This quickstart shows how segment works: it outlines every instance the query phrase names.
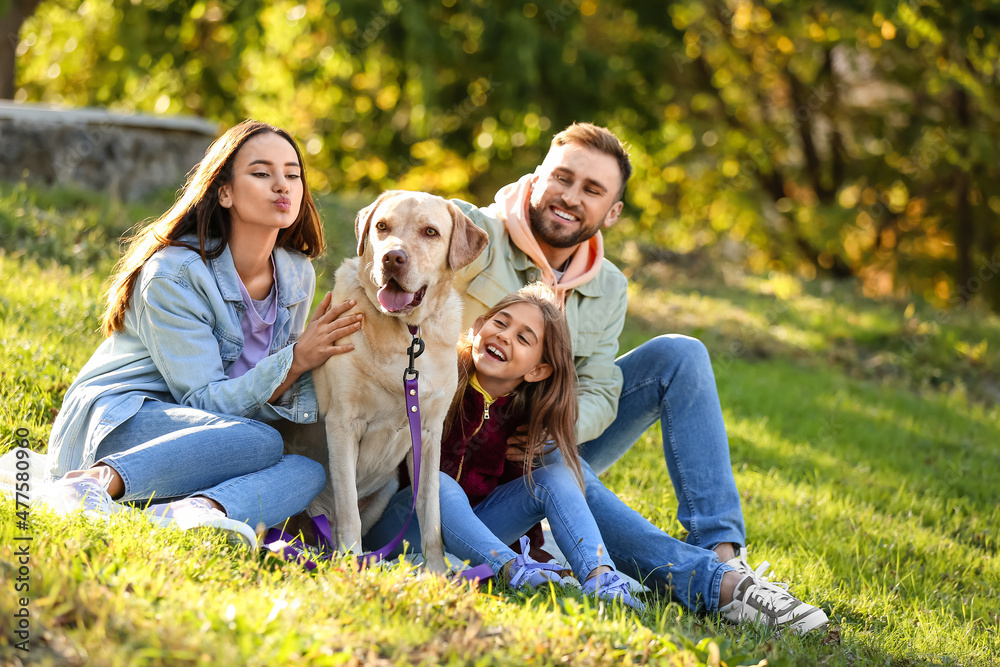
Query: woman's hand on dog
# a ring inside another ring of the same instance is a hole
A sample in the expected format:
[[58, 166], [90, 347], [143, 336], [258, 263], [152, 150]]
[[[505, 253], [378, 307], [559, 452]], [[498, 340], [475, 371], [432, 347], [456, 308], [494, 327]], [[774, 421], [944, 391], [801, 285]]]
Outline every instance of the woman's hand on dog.
[[336, 305], [331, 305], [332, 294], [328, 292], [317, 308], [295, 346], [292, 368], [300, 373], [317, 368], [326, 362], [331, 356], [348, 352], [355, 348], [352, 344], [335, 344], [341, 339], [361, 328], [362, 317], [361, 313], [348, 313], [356, 304], [356, 300], [349, 300]]
[[331, 305], [332, 295], [328, 292], [317, 308], [305, 329], [294, 345], [292, 365], [284, 381], [274, 392], [269, 402], [273, 403], [304, 373], [321, 366], [332, 356], [352, 351], [354, 346], [348, 343], [337, 345], [337, 341], [360, 329], [363, 317], [360, 313], [347, 313], [356, 305], [356, 301], [349, 300], [334, 306]]

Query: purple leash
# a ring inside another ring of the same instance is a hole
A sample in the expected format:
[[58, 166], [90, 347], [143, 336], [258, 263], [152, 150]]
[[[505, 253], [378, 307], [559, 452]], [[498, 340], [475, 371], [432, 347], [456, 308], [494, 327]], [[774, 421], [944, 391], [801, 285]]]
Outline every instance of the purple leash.
[[[399, 533], [386, 546], [362, 556], [362, 561], [367, 565], [379, 562], [389, 555], [402, 541], [415, 513], [420, 475], [421, 459], [421, 421], [419, 405], [418, 384], [419, 372], [415, 369], [414, 362], [425, 349], [424, 341], [419, 337], [419, 328], [408, 324], [408, 330], [413, 338], [410, 346], [407, 350], [409, 361], [408, 368], [404, 370], [403, 378], [406, 412], [409, 425], [413, 455], [413, 502], [410, 512]], [[469, 580], [493, 577], [493, 570], [486, 565], [480, 565], [463, 571], [460, 576]]]
[[329, 560], [334, 552], [332, 535], [328, 519], [323, 515], [310, 518], [314, 528], [314, 535], [319, 543], [319, 552], [307, 546], [297, 537], [291, 535], [276, 527], [268, 530], [263, 539], [262, 546], [272, 552], [281, 554], [284, 560], [301, 562], [307, 570], [312, 571], [317, 567], [315, 560]]
[[[385, 546], [375, 551], [362, 555], [360, 559], [362, 564], [369, 565], [379, 562], [389, 555], [402, 541], [415, 513], [420, 475], [421, 447], [421, 425], [418, 390], [418, 380], [419, 372], [415, 369], [414, 360], [424, 351], [425, 345], [419, 335], [419, 328], [408, 324], [408, 329], [413, 338], [408, 350], [409, 364], [403, 375], [406, 411], [408, 420], [413, 452], [413, 502], [410, 513], [398, 534]], [[326, 550], [327, 558], [334, 550], [334, 543], [328, 521], [325, 516], [312, 517], [317, 539]], [[478, 579], [483, 580], [493, 576], [493, 570], [487, 565], [483, 564], [462, 571], [459, 576], [470, 581]], [[266, 543], [281, 540], [290, 543], [295, 539], [277, 529], [271, 529], [265, 539]], [[285, 557], [293, 555], [294, 547], [285, 547]], [[315, 563], [308, 561], [305, 566], [311, 570], [315, 568]]]
[[413, 502], [410, 513], [398, 534], [385, 546], [362, 557], [365, 564], [377, 563], [385, 558], [401, 543], [415, 513], [420, 475], [421, 445], [420, 431], [421, 427], [418, 390], [418, 379], [419, 373], [414, 366], [414, 361], [424, 350], [424, 343], [419, 336], [419, 327], [408, 325], [409, 332], [413, 338], [410, 347], [406, 349], [409, 357], [409, 366], [404, 371], [403, 378], [406, 412], [409, 425], [413, 455]]

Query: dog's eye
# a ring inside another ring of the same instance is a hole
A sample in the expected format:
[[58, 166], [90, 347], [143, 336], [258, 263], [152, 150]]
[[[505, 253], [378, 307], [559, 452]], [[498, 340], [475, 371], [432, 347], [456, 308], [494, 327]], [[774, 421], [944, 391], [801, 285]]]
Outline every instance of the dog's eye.
[[387, 225], [384, 221], [380, 221], [376, 223], [375, 228], [380, 231], [384, 231], [387, 229]]
[[434, 236], [438, 235], [438, 231], [435, 229], [431, 227], [430, 227], [426, 229], [425, 234], [428, 236]]

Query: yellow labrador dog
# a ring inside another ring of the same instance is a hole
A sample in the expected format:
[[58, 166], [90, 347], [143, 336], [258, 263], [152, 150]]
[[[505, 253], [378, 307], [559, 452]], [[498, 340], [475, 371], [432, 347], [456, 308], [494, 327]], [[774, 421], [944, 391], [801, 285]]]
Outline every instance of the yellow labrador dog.
[[[332, 303], [355, 299], [364, 318], [362, 330], [337, 342], [354, 344], [352, 353], [333, 356], [313, 374], [328, 451], [328, 484], [308, 509], [312, 516], [322, 513], [329, 518], [338, 547], [360, 550], [362, 534], [378, 519], [398, 485], [398, 466], [406, 458], [412, 484], [414, 470], [402, 378], [409, 362], [407, 351], [413, 338], [407, 327], [416, 325], [427, 348], [417, 360], [421, 420], [422, 456], [416, 511], [425, 562], [431, 571], [445, 571], [444, 551], [440, 530], [439, 485], [440, 444], [443, 424], [457, 385], [457, 345], [462, 321], [462, 301], [453, 287], [453, 272], [471, 263], [485, 248], [489, 237], [453, 204], [424, 192], [388, 191], [359, 213], [356, 220], [357, 257], [346, 260], [336, 271]], [[286, 441], [288, 450], [320, 460], [315, 432], [310, 440], [305, 429]]]

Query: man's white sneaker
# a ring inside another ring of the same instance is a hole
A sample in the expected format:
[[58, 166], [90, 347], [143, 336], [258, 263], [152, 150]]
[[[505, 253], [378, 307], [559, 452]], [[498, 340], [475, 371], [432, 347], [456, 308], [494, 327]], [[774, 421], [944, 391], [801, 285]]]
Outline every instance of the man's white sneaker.
[[733, 602], [719, 610], [727, 620], [737, 623], [755, 622], [780, 629], [787, 628], [798, 634], [804, 634], [818, 628], [824, 627], [828, 622], [828, 617], [820, 608], [801, 601], [789, 593], [787, 584], [768, 581], [764, 574], [770, 565], [766, 560], [755, 570], [751, 569], [747, 562], [745, 549], [741, 549], [739, 556], [727, 562], [742, 578], [735, 589]]
[[212, 506], [205, 497], [193, 497], [161, 505], [153, 505], [146, 509], [145, 513], [153, 523], [161, 527], [175, 527], [181, 530], [212, 529], [225, 532], [229, 543], [234, 546], [241, 546], [253, 550], [257, 548], [257, 540], [255, 532], [248, 524], [228, 518], [224, 513]]
[[755, 570], [749, 565], [747, 558], [747, 548], [741, 547], [737, 555], [726, 563], [737, 571], [736, 572], [742, 576], [749, 575], [753, 575], [762, 578], [764, 573], [770, 566], [769, 562], [765, 561]]

